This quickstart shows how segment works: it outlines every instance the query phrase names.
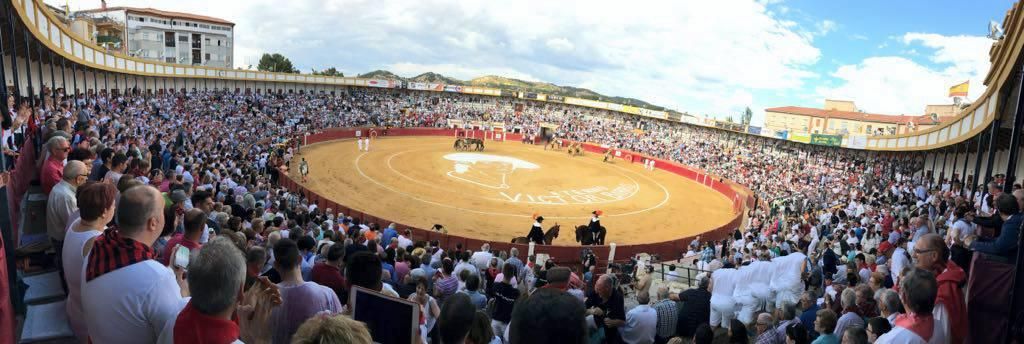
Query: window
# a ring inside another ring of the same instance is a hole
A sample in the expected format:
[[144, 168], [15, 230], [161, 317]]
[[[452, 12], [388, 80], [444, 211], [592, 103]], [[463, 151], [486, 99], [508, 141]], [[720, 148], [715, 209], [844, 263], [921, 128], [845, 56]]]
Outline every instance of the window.
[[208, 53], [206, 53], [205, 56], [205, 61], [209, 62], [211, 59], [211, 55]]
[[215, 41], [217, 42], [217, 46], [221, 46], [222, 45], [221, 43], [222, 41], [220, 40]]
[[188, 36], [186, 35], [180, 35], [182, 36], [178, 36], [178, 41], [181, 42], [188, 42]]
[[211, 39], [209, 38], [205, 38], [205, 43], [206, 45], [210, 45], [211, 43]]
[[173, 57], [166, 57], [165, 60], [166, 63], [175, 63], [175, 58]]

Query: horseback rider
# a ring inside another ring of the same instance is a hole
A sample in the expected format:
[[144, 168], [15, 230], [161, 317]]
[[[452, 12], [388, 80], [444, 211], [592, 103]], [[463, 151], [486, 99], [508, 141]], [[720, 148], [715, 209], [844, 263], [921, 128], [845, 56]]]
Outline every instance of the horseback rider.
[[608, 149], [605, 153], [604, 155], [603, 162], [607, 162], [611, 159], [612, 155], [612, 149]]
[[604, 213], [600, 210], [596, 210], [592, 212], [592, 217], [588, 226], [588, 228], [593, 239], [593, 243], [601, 245], [604, 242], [600, 242], [600, 233], [602, 227], [600, 223], [600, 216]]
[[530, 241], [535, 243], [541, 245], [545, 244], [544, 239], [544, 233], [541, 225], [544, 219], [542, 216], [536, 216], [534, 224], [532, 226], [527, 238]]

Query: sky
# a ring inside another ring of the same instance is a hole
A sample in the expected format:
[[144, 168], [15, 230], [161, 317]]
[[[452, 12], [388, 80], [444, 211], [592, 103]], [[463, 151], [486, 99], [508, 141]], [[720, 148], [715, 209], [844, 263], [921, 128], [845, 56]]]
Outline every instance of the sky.
[[[384, 68], [406, 78], [430, 71], [465, 80], [488, 74], [587, 88], [608, 95], [632, 97], [700, 117], [737, 118], [747, 106], [753, 110], [753, 126], [763, 124], [764, 108], [783, 106], [823, 107], [824, 99], [854, 100], [860, 110], [871, 113], [921, 115], [926, 104], [949, 104], [948, 87], [970, 80], [969, 101], [984, 93], [983, 81], [990, 66], [988, 52], [993, 41], [986, 37], [990, 20], [1001, 23], [1013, 2], [1009, 0], [961, 1], [939, 0], [876, 1], [754, 0], [678, 1], [519, 1], [260, 0], [240, 1], [181, 0], [109, 0], [108, 6], [133, 6], [194, 13], [226, 19], [235, 23], [235, 68], [256, 65], [261, 53], [282, 53], [304, 72], [335, 67], [349, 76]], [[100, 7], [100, 0], [71, 0], [72, 11]], [[64, 5], [63, 1], [45, 0], [52, 5]]]

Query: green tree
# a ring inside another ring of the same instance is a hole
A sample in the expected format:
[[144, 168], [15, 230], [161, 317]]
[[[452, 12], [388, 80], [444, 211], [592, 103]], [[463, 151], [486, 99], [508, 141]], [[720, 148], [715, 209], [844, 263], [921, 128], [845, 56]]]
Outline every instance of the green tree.
[[344, 77], [344, 74], [336, 69], [335, 67], [330, 67], [322, 71], [319, 71], [313, 70], [313, 75], [331, 76], [338, 77]]
[[750, 125], [750, 124], [752, 117], [752, 112], [748, 105], [745, 110], [742, 117], [742, 124], [746, 125]]
[[258, 63], [257, 70], [262, 71], [289, 73], [299, 73], [298, 69], [295, 69], [291, 61], [283, 55], [276, 53], [272, 54], [264, 53]]

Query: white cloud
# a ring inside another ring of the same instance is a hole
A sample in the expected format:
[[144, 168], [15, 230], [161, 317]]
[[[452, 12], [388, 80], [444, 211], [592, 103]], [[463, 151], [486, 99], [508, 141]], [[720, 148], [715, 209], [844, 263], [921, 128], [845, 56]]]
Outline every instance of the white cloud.
[[829, 20], [822, 20], [815, 25], [816, 29], [816, 34], [819, 36], [823, 36], [835, 30], [837, 26], [836, 22]]
[[[801, 26], [768, 13], [768, 6], [783, 13], [788, 11], [775, 0], [657, 1], [641, 5], [619, 2], [564, 1], [480, 2], [449, 0], [407, 1], [318, 0], [270, 1], [149, 0], [143, 3], [126, 0], [108, 0], [108, 5], [149, 7], [221, 17], [235, 22], [235, 65], [255, 64], [263, 52], [277, 52], [289, 57], [299, 69], [336, 67], [350, 75], [383, 68], [408, 76], [430, 71], [465, 79], [488, 73], [590, 88], [609, 95], [628, 96], [692, 113], [735, 113], [748, 105], [757, 111], [776, 102], [774, 97], [760, 100], [757, 95], [765, 91], [795, 92], [816, 76], [810, 69], [821, 55]], [[835, 22], [821, 21], [814, 32], [826, 33], [835, 29]], [[99, 7], [99, 0], [80, 0], [73, 5], [82, 8]]]
[[952, 100], [947, 96], [949, 87], [969, 79], [972, 86], [968, 98], [975, 99], [983, 93], [985, 88], [982, 82], [989, 68], [988, 51], [992, 41], [980, 36], [945, 36], [933, 34], [909, 33], [903, 36], [901, 42], [911, 48], [905, 54], [917, 57], [920, 49], [926, 51], [927, 63], [918, 62], [909, 57], [889, 56], [868, 58], [857, 64], [840, 66], [830, 75], [840, 81], [836, 87], [817, 87], [817, 94], [823, 98], [853, 99], [862, 110], [879, 113], [920, 115], [927, 104], [949, 104]]
[[859, 34], [854, 34], [850, 36], [850, 38], [856, 40], [860, 40], [865, 41], [869, 39], [867, 36]]

